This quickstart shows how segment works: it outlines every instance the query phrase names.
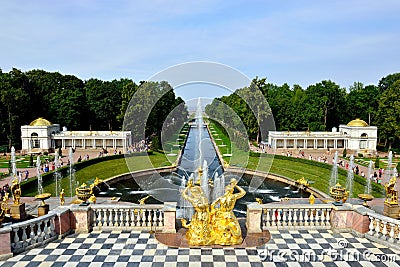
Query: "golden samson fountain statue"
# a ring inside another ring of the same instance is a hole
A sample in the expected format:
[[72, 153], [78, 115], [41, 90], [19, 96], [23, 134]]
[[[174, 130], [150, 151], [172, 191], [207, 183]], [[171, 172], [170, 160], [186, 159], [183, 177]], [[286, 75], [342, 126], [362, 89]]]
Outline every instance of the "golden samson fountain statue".
[[[181, 219], [183, 227], [187, 228], [186, 237], [188, 241], [189, 245], [195, 246], [212, 245], [233, 245], [240, 244], [243, 242], [241, 230], [239, 223], [233, 211], [237, 199], [242, 198], [247, 192], [237, 185], [238, 181], [233, 178], [229, 184], [225, 188], [225, 193], [210, 204], [202, 189], [199, 185], [194, 185], [192, 179], [189, 180], [187, 185], [181, 195], [193, 205], [195, 212], [191, 219], [189, 225], [185, 219]], [[235, 188], [240, 192], [234, 193]]]

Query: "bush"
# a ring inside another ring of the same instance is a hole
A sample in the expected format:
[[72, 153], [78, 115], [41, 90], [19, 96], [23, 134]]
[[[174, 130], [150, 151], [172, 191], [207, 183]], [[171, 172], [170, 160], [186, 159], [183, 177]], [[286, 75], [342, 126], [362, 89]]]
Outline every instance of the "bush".
[[346, 158], [347, 154], [347, 150], [348, 149], [344, 148], [343, 153], [343, 158]]
[[48, 152], [46, 151], [42, 153], [44, 154], [42, 155], [47, 156], [48, 154]]
[[361, 158], [363, 158], [363, 154], [362, 153], [358, 153], [358, 157]]
[[33, 156], [34, 155], [30, 154], [29, 162], [29, 166], [34, 166], [33, 163]]
[[379, 158], [378, 156], [375, 161], [375, 168], [379, 168], [380, 167], [380, 163]]
[[250, 158], [251, 157], [260, 157], [261, 153], [258, 153], [251, 151], [249, 153]]

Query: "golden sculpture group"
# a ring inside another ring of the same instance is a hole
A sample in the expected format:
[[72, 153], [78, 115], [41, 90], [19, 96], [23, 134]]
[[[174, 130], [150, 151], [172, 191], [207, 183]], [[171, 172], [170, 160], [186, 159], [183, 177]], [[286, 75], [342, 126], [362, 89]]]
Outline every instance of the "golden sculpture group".
[[[194, 185], [191, 179], [188, 182], [187, 186], [182, 193], [182, 196], [193, 205], [195, 212], [189, 225], [185, 219], [181, 219], [183, 227], [188, 228], [186, 235], [189, 244], [194, 246], [213, 245], [231, 245], [240, 244], [243, 242], [241, 230], [239, 223], [233, 211], [237, 199], [242, 198], [246, 193], [242, 188], [237, 185], [237, 179], [231, 179], [231, 181], [225, 188], [225, 193], [210, 204], [202, 189], [199, 185]], [[235, 187], [240, 192], [234, 193]]]
[[385, 203], [388, 204], [393, 205], [397, 205], [398, 203], [398, 193], [395, 189], [396, 182], [396, 178], [395, 176], [390, 179], [390, 180], [386, 185], [385, 183], [386, 198]]

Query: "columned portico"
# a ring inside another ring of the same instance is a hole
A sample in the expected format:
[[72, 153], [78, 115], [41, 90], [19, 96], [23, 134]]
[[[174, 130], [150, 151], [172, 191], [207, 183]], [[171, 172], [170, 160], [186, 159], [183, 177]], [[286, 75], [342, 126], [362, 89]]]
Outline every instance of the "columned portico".
[[269, 136], [268, 142], [273, 149], [288, 149], [292, 148], [297, 149], [297, 148], [312, 149], [349, 149], [361, 152], [373, 153], [376, 152], [377, 136], [377, 127], [373, 126], [369, 126], [362, 120], [357, 119], [350, 122], [346, 125], [340, 125], [338, 132], [335, 127], [331, 132], [311, 132], [307, 131], [303, 132], [289, 131], [285, 132], [273, 131], [269, 132], [268, 136]]

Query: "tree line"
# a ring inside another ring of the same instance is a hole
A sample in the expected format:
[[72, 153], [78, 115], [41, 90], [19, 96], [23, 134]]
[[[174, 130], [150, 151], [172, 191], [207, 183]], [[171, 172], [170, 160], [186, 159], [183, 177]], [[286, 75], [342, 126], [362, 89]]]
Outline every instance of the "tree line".
[[[8, 72], [0, 71], [0, 145], [14, 146], [19, 147], [21, 142], [20, 126], [28, 124], [36, 118], [41, 117], [48, 119], [51, 123], [56, 123], [67, 127], [71, 130], [121, 130], [127, 108], [132, 97], [145, 82], [136, 83], [130, 79], [123, 79], [108, 81], [93, 78], [84, 81], [73, 75], [68, 75], [36, 69], [25, 72], [14, 68]], [[166, 118], [175, 107], [183, 103], [181, 97], [176, 97], [173, 91], [168, 92], [166, 83], [149, 82], [146, 88], [157, 88], [165, 94], [155, 103], [153, 115], [160, 119]], [[160, 135], [161, 129], [159, 120], [147, 120], [145, 128], [146, 136]], [[180, 108], [182, 117], [188, 114], [186, 108]]]
[[[298, 85], [289, 86], [288, 84], [279, 85], [268, 83], [266, 78], [256, 77], [248, 87], [238, 89], [230, 95], [214, 99], [212, 103], [206, 107], [206, 113], [211, 117], [224, 121], [230, 121], [226, 124], [235, 127], [235, 122], [230, 124], [231, 120], [227, 114], [227, 110], [224, 105], [229, 106], [240, 118], [246, 127], [248, 136], [254, 140], [260, 139], [259, 125], [263, 123], [263, 119], [273, 114], [276, 130], [281, 131], [330, 131], [341, 124], [346, 124], [355, 118], [359, 118], [365, 121], [370, 125], [377, 126], [380, 145], [389, 149], [393, 146], [398, 147], [400, 143], [400, 73], [393, 73], [382, 78], [377, 85], [365, 85], [360, 82], [356, 82], [347, 89], [341, 87], [333, 81], [325, 80], [304, 88]], [[264, 109], [265, 114], [257, 113], [243, 99], [243, 93], [249, 100], [253, 97], [258, 87], [270, 106]]]

